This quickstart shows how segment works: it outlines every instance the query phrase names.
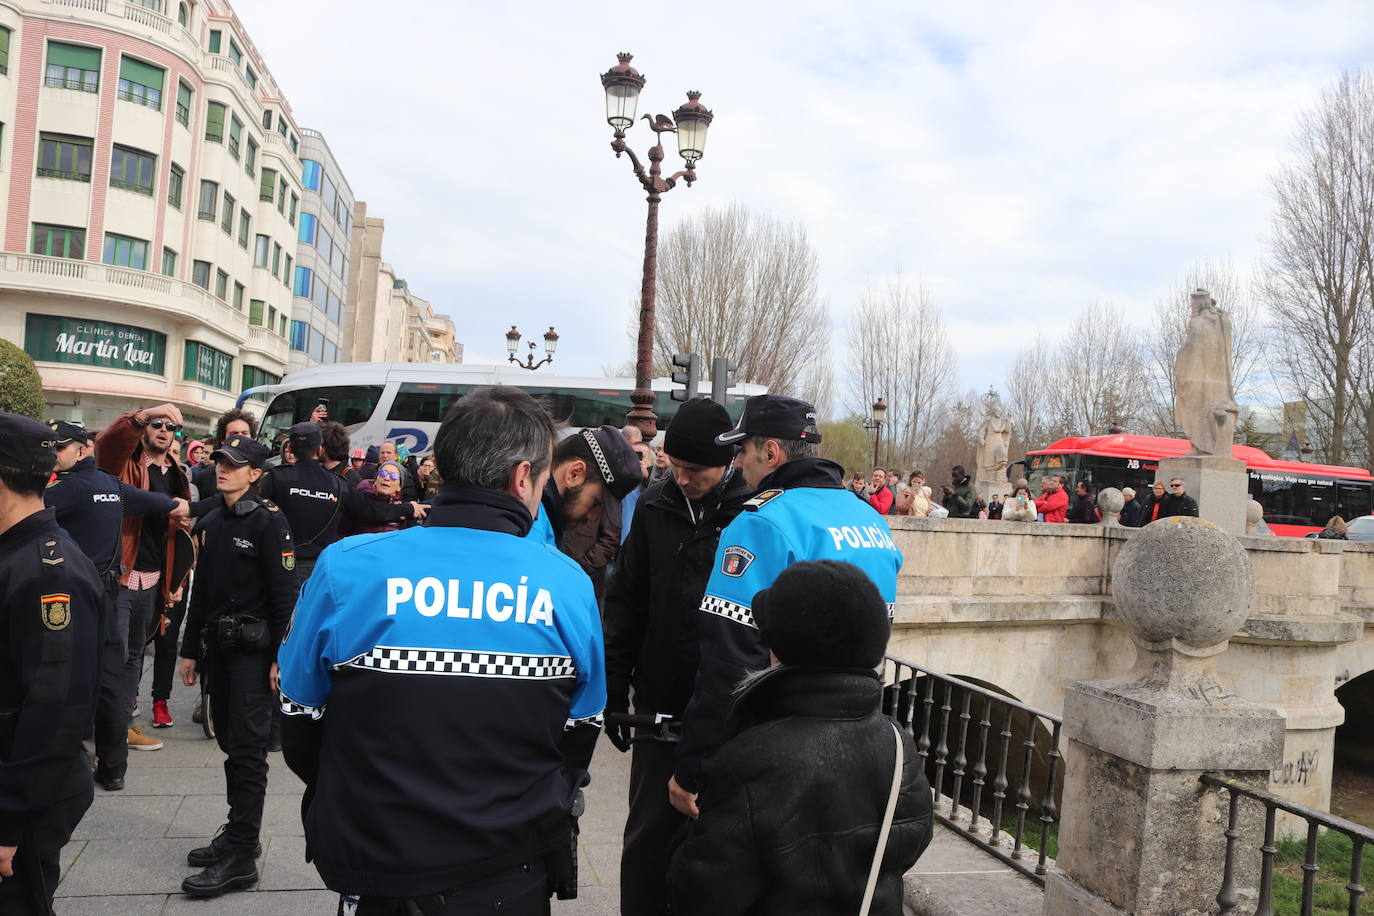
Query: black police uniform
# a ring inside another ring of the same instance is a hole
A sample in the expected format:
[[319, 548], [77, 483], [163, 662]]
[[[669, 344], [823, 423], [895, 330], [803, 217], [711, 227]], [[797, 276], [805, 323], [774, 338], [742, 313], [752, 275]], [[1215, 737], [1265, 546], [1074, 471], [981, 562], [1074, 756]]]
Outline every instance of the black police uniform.
[[[275, 503], [286, 517], [295, 538], [296, 575], [303, 584], [308, 578], [322, 549], [339, 540], [339, 525], [344, 514], [371, 523], [387, 523], [399, 521], [413, 514], [409, 504], [389, 504], [365, 498], [342, 476], [325, 468], [315, 459], [298, 457], [294, 465], [282, 465], [271, 470], [260, 482], [258, 490], [261, 496]], [[318, 424], [300, 423], [292, 427], [289, 442], [298, 454], [312, 453], [322, 443]]]
[[[194, 533], [204, 537], [180, 656], [197, 660], [197, 669], [208, 676], [212, 716], [218, 744], [224, 752], [229, 816], [225, 829], [211, 846], [195, 850], [187, 857], [191, 865], [208, 866], [205, 873], [189, 877], [182, 887], [190, 894], [213, 895], [255, 881], [254, 850], [258, 843], [268, 775], [267, 748], [275, 699], [268, 681], [278, 646], [289, 624], [298, 592], [292, 536], [283, 514], [274, 504], [249, 491], [229, 507], [223, 503], [198, 522]], [[268, 454], [266, 447], [244, 437], [232, 437], [214, 456], [260, 467]]]
[[[42, 509], [0, 533], [0, 663], [0, 846], [17, 846], [13, 876], [0, 881], [0, 914], [48, 913], [59, 874], [59, 853], [92, 800], [91, 772], [81, 742], [90, 735], [97, 688], [102, 587], [94, 565], [57, 525], [52, 509]], [[43, 471], [53, 467], [52, 431], [35, 421], [0, 413], [0, 466]]]

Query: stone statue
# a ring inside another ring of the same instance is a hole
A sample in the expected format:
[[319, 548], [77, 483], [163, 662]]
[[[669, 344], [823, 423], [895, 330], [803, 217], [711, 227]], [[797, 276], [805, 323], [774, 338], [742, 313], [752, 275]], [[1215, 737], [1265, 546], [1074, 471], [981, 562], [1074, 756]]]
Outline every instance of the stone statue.
[[1119, 516], [1125, 504], [1124, 495], [1118, 488], [1109, 487], [1102, 490], [1097, 497], [1097, 505], [1101, 514], [1101, 524], [1108, 526], [1120, 526]]
[[1008, 462], [1009, 448], [1012, 426], [1010, 418], [1006, 416], [999, 401], [994, 401], [988, 408], [988, 412], [980, 426], [977, 458], [978, 480], [1000, 483], [1005, 481]]
[[1230, 319], [1206, 290], [1199, 289], [1189, 297], [1191, 314], [1184, 342], [1175, 360], [1175, 423], [1191, 441], [1194, 455], [1230, 457], [1238, 409], [1234, 396], [1231, 368], [1232, 345]]

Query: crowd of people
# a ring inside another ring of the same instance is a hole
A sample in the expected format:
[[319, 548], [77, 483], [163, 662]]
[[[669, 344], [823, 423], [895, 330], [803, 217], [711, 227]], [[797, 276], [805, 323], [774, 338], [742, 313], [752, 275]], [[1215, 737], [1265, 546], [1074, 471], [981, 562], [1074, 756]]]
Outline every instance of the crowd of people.
[[[621, 913], [901, 913], [901, 878], [931, 841], [931, 794], [911, 735], [880, 713], [884, 687], [876, 671], [887, 645], [902, 558], [882, 517], [902, 499], [930, 510], [975, 501], [961, 468], [937, 505], [917, 471], [914, 491], [854, 500], [839, 465], [820, 457], [815, 407], [773, 394], [748, 399], [738, 422], [708, 398], [682, 404], [657, 447], [634, 428], [559, 429], [528, 393], [498, 386], [465, 395], [444, 417], [430, 456], [409, 455], [393, 441], [357, 450], [323, 404], [270, 447], [259, 441], [254, 416], [238, 409], [221, 416], [209, 441], [184, 441], [181, 411], [169, 404], [132, 410], [100, 431], [0, 414], [0, 604], [9, 620], [0, 642], [0, 912], [50, 912], [60, 853], [94, 795], [123, 790], [130, 751], [156, 752], [158, 729], [175, 727], [167, 701], [174, 681], [200, 688], [224, 762], [227, 821], [212, 839], [187, 851], [186, 894], [209, 898], [254, 885], [272, 749], [306, 784], [302, 810], [308, 856], [347, 914], [548, 914], [552, 897], [576, 896], [576, 818], [599, 734], [633, 757], [621, 877]], [[148, 707], [137, 694], [150, 642], [154, 673]]]
[[[1033, 494], [1030, 482], [1022, 477], [1012, 485], [1010, 494], [993, 493], [990, 500], [985, 492], [977, 492], [963, 466], [952, 467], [948, 484], [941, 486], [941, 496], [936, 500], [923, 470], [913, 470], [907, 475], [901, 470], [875, 467], [868, 476], [856, 472], [849, 479], [848, 488], [880, 514], [926, 518], [964, 518], [1026, 522], [1100, 524], [1104, 517], [1088, 480], [1078, 480], [1070, 494], [1067, 477], [1050, 473], [1039, 478], [1039, 494]], [[1199, 515], [1197, 502], [1187, 491], [1183, 478], [1153, 481], [1150, 491], [1141, 500], [1130, 486], [1121, 490], [1124, 504], [1118, 522], [1125, 527], [1140, 527], [1164, 517]], [[1333, 518], [1324, 537], [1334, 537], [1343, 520]]]

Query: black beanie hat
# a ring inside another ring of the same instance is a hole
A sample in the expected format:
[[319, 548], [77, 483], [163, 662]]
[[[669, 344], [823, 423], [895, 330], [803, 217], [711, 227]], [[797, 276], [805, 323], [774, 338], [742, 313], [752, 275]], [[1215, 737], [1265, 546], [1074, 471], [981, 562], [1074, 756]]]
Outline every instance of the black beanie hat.
[[715, 445], [715, 437], [733, 428], [734, 424], [724, 407], [706, 397], [699, 397], [683, 403], [670, 423], [665, 434], [664, 449], [669, 456], [681, 462], [708, 467], [724, 467], [732, 462], [735, 450], [733, 445]]
[[855, 564], [824, 560], [795, 563], [784, 570], [769, 588], [759, 592], [753, 598], [752, 613], [764, 641], [783, 664], [803, 666], [873, 668], [882, 662], [891, 630], [888, 607], [872, 580]]

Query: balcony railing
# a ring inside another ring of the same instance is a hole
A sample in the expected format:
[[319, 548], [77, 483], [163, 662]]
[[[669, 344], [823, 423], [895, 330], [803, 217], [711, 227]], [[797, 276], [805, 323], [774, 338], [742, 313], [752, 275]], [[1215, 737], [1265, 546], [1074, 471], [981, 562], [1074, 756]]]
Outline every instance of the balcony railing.
[[107, 6], [106, 0], [45, 0], [51, 5], [69, 7], [105, 13]]
[[144, 94], [137, 94], [129, 90], [122, 89], [118, 89], [116, 93], [118, 99], [131, 102], [142, 105], [157, 111], [161, 111], [161, 103], [160, 99], [151, 98]]
[[173, 35], [174, 21], [168, 17], [146, 7], [127, 1], [124, 5], [124, 15], [127, 20], [146, 26], [169, 36]]
[[44, 85], [50, 88], [59, 88], [94, 93], [98, 92], [98, 78], [65, 77], [45, 76]]
[[90, 173], [84, 173], [48, 168], [39, 167], [36, 171], [37, 177], [45, 177], [84, 182], [90, 183], [91, 179]]
[[1273, 884], [1275, 857], [1278, 850], [1275, 840], [1277, 812], [1282, 811], [1302, 819], [1308, 824], [1302, 865], [1301, 915], [1313, 915], [1317, 878], [1322, 866], [1318, 864], [1319, 833], [1323, 830], [1336, 832], [1351, 841], [1352, 851], [1345, 889], [1348, 897], [1348, 913], [1362, 913], [1361, 900], [1366, 891], [1361, 882], [1366, 847], [1374, 848], [1374, 830], [1317, 809], [1308, 807], [1265, 791], [1244, 786], [1212, 773], [1206, 773], [1199, 778], [1206, 787], [1228, 791], [1229, 799], [1225, 855], [1221, 888], [1216, 898], [1221, 916], [1236, 912], [1240, 897], [1235, 881], [1236, 843], [1240, 835], [1240, 805], [1243, 798], [1264, 806], [1265, 823], [1263, 844], [1260, 848], [1261, 864], [1257, 901], [1253, 916], [1273, 916]]
[[147, 196], [153, 196], [153, 189], [151, 185], [146, 186], [122, 179], [111, 177], [109, 186], [130, 191]]
[[[931, 781], [936, 819], [960, 835], [1043, 887], [1052, 844], [1057, 844], [1058, 798], [1064, 776], [1060, 747], [1062, 719], [965, 680], [937, 672], [889, 655], [883, 664], [884, 710], [914, 735], [922, 765]], [[1009, 808], [1007, 791], [1015, 782], [1015, 801]], [[1026, 827], [1034, 805], [1036, 809], [1029, 840]], [[1034, 865], [1027, 863], [1027, 848], [1034, 855]], [[991, 793], [987, 793], [989, 772], [992, 776]]]

